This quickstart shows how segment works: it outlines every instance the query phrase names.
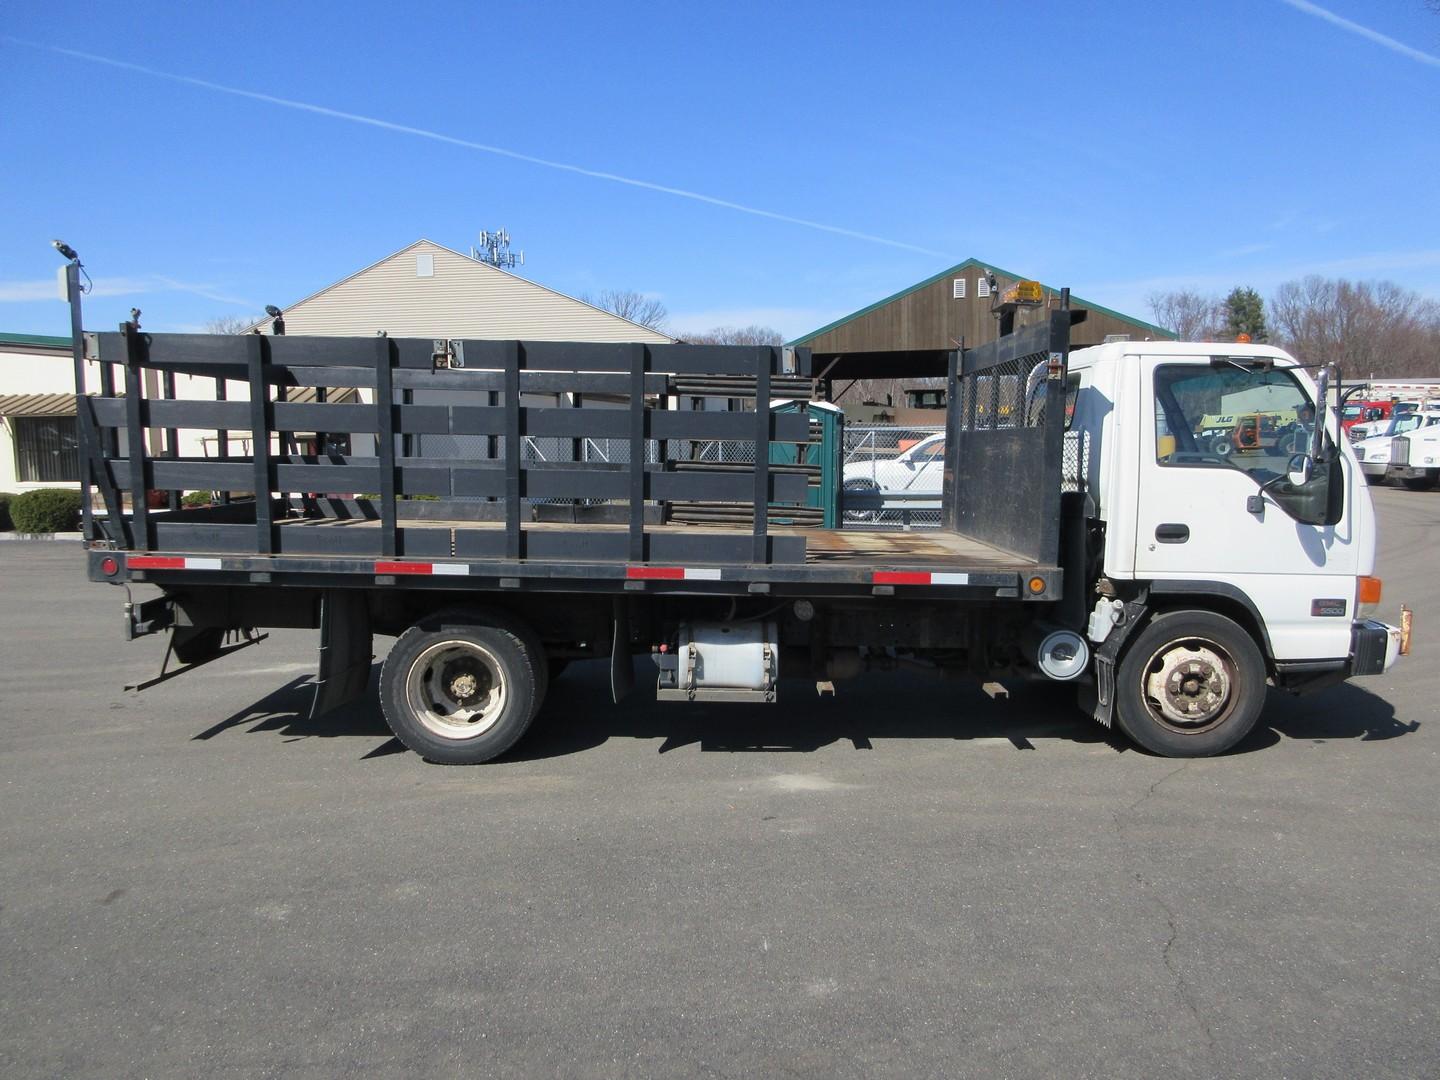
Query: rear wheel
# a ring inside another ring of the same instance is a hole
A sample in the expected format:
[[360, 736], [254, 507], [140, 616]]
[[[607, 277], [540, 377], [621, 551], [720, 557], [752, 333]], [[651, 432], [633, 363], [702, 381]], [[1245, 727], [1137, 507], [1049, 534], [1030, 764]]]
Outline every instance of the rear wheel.
[[526, 731], [541, 702], [546, 681], [545, 655], [532, 631], [514, 619], [496, 612], [455, 612], [432, 617], [410, 628], [396, 640], [382, 668], [380, 690], [383, 713], [393, 733], [403, 744], [427, 760], [446, 764], [474, 764], [491, 760], [508, 750]]
[[1164, 613], [1154, 618], [1130, 645], [1117, 673], [1116, 720], [1123, 732], [1142, 747], [1169, 757], [1195, 757], [1215, 755], [1231, 748], [1251, 731], [1263, 707], [1266, 691], [1264, 660], [1252, 637], [1233, 620], [1209, 611], [1188, 610]]
[[1429, 491], [1437, 486], [1437, 473], [1429, 472], [1424, 477], [1406, 478], [1401, 481], [1407, 489], [1415, 491]]

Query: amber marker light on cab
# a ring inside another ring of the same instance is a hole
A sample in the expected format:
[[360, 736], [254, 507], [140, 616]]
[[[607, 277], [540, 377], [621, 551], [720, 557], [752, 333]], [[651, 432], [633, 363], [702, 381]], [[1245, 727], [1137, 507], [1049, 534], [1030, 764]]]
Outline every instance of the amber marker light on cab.
[[1362, 617], [1372, 615], [1380, 602], [1382, 594], [1382, 580], [1372, 576], [1359, 576], [1357, 580], [1356, 599], [1356, 615]]

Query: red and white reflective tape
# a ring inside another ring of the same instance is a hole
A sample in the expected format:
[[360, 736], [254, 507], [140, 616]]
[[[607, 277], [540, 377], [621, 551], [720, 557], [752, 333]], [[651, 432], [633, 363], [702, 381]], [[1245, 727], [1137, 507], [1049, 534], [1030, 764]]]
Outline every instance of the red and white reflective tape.
[[693, 580], [716, 581], [722, 580], [721, 570], [716, 568], [665, 567], [660, 566], [627, 566], [626, 571], [627, 580]]
[[875, 571], [872, 576], [872, 583], [879, 585], [968, 585], [971, 577], [968, 573], [956, 572]]
[[132, 555], [127, 560], [128, 567], [134, 569], [174, 569], [197, 570], [222, 570], [222, 562], [220, 558], [165, 556]]
[[426, 576], [437, 575], [468, 576], [471, 568], [466, 564], [421, 562], [415, 561], [376, 561], [374, 565], [374, 573], [378, 575], [422, 575]]

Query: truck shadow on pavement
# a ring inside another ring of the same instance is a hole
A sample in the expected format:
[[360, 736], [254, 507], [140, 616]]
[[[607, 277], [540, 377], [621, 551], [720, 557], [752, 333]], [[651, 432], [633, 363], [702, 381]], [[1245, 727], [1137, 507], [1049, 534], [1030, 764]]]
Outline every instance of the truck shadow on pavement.
[[[550, 688], [545, 704], [525, 737], [499, 761], [535, 761], [581, 753], [615, 739], [656, 741], [661, 754], [689, 747], [717, 753], [810, 753], [837, 744], [868, 752], [876, 740], [913, 739], [984, 742], [1032, 751], [1054, 741], [1143, 753], [1118, 732], [1107, 731], [1078, 712], [1072, 688], [1056, 684], [1015, 684], [1008, 699], [993, 700], [973, 684], [923, 681], [896, 676], [867, 676], [841, 685], [838, 697], [818, 697], [812, 685], [800, 680], [782, 681], [777, 705], [659, 704], [641, 687], [621, 707], [611, 703], [605, 662], [578, 663]], [[1286, 739], [1319, 743], [1334, 740], [1381, 741], [1415, 732], [1420, 722], [1401, 723], [1389, 702], [1352, 683], [1297, 698], [1272, 690], [1261, 723], [1232, 753], [1253, 753]], [[375, 697], [379, 668], [376, 664], [367, 697], [314, 720], [308, 714], [312, 692], [308, 675], [296, 678], [192, 737], [201, 741], [237, 731], [276, 734], [287, 740], [346, 737], [386, 740], [361, 756], [368, 760], [406, 752], [390, 734]]]

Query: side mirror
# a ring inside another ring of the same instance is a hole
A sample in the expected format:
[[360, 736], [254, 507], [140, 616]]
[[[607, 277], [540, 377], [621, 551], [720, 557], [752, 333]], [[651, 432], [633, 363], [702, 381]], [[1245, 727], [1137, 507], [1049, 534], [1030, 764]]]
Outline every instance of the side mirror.
[[1299, 453], [1291, 457], [1287, 465], [1287, 480], [1294, 487], [1300, 487], [1309, 482], [1313, 474], [1314, 460], [1309, 454]]

